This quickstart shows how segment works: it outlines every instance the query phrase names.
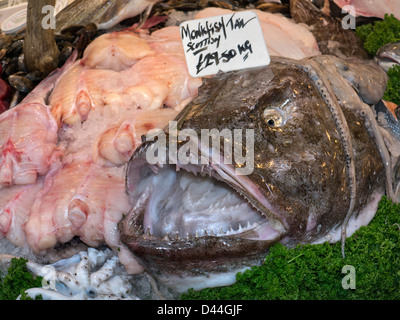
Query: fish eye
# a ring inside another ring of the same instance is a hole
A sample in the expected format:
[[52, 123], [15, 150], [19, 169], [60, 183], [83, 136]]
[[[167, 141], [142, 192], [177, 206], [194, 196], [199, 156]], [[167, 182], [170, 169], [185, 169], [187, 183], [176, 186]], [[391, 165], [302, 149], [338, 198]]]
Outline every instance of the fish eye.
[[279, 110], [276, 108], [266, 108], [263, 113], [263, 116], [267, 125], [273, 128], [275, 128], [280, 127], [284, 125], [284, 117], [281, 110]]

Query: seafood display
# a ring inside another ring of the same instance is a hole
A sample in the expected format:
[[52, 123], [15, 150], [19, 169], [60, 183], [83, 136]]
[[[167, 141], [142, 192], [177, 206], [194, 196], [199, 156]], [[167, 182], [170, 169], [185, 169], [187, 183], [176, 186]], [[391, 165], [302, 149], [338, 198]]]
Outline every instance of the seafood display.
[[[141, 136], [151, 129], [164, 127], [197, 92], [201, 79], [190, 78], [187, 72], [181, 46], [170, 45], [179, 38], [178, 28], [171, 27], [141, 37], [133, 32], [125, 32], [106, 34], [96, 39], [83, 54], [83, 58], [74, 62], [76, 55], [72, 55], [63, 68], [55, 72], [38, 86], [16, 107], [3, 114], [4, 138], [2, 174], [4, 186], [23, 185], [38, 183], [38, 176], [44, 177], [44, 186], [29, 205], [29, 214], [23, 223], [26, 243], [35, 253], [42, 253], [60, 243], [68, 242], [76, 236], [89, 245], [94, 246], [106, 243], [111, 247], [119, 250], [121, 261], [134, 260], [119, 242], [117, 225], [124, 214], [129, 211], [129, 202], [125, 192], [125, 165], [141, 141]], [[26, 119], [25, 113], [36, 115], [39, 123], [35, 126], [23, 124]], [[131, 262], [126, 268], [132, 272], [140, 271], [141, 267]], [[98, 46], [103, 47], [105, 42], [111, 50], [95, 50]], [[6, 134], [10, 125], [15, 125], [18, 129], [10, 131], [13, 135]], [[9, 230], [4, 226], [4, 236], [9, 238]], [[10, 211], [9, 220], [17, 221]], [[35, 136], [34, 141], [41, 145], [28, 143]], [[48, 106], [42, 101], [48, 97]]]
[[[202, 78], [193, 78], [188, 75], [178, 26], [169, 26], [147, 34], [127, 30], [103, 34], [94, 40], [85, 50], [81, 59], [76, 60], [76, 51], [62, 68], [52, 74], [38, 86], [17, 106], [2, 114], [3, 128], [16, 127], [8, 133], [4, 128], [1, 174], [3, 187], [36, 184], [39, 176], [44, 178], [43, 187], [34, 199], [24, 225], [25, 234], [20, 236], [35, 253], [44, 252], [59, 243], [66, 243], [76, 236], [89, 245], [96, 246], [105, 242], [112, 248], [119, 247], [117, 224], [123, 215], [130, 211], [129, 202], [124, 190], [126, 164], [142, 141], [142, 136], [152, 129], [165, 127], [197, 93], [198, 88], [202, 83]], [[296, 55], [301, 58], [319, 53], [311, 33], [300, 27], [300, 33], [291, 36], [289, 43], [301, 43], [304, 49]], [[269, 14], [259, 11], [259, 15], [263, 25], [271, 25]], [[32, 112], [37, 118], [37, 125], [23, 125]], [[207, 10], [199, 12], [203, 15], [219, 14], [221, 9], [214, 13]], [[280, 50], [282, 56], [294, 56], [287, 50]], [[294, 28], [294, 23], [283, 17], [288, 27]], [[4, 236], [8, 238], [8, 229], [4, 227]]]
[[[0, 93], [5, 109], [0, 115], [0, 238], [27, 251], [41, 262], [29, 261], [28, 267], [34, 275], [45, 276], [50, 266], [53, 287], [29, 289], [28, 296], [49, 299], [138, 299], [132, 290], [134, 275], [147, 272], [161, 284], [178, 293], [234, 283], [236, 274], [262, 262], [272, 245], [281, 243], [290, 247], [300, 243], [342, 242], [342, 256], [346, 254], [345, 239], [372, 220], [383, 195], [399, 203], [398, 163], [400, 148], [397, 104], [382, 100], [388, 81], [387, 70], [400, 62], [398, 44], [387, 44], [372, 60], [354, 30], [343, 28], [340, 19], [331, 15], [328, 1], [316, 5], [307, 0], [275, 1], [192, 1], [182, 2], [154, 0], [138, 1], [95, 1], [75, 0], [58, 14], [56, 30], [37, 31], [38, 25], [29, 20], [25, 35], [3, 36], [1, 44], [4, 89]], [[179, 25], [181, 21], [231, 14], [243, 9], [255, 11], [272, 61], [268, 66], [216, 74], [202, 78], [189, 76]], [[38, 59], [41, 49], [31, 43], [44, 36], [55, 50], [41, 56], [48, 64], [44, 67]], [[379, 8], [366, 8], [354, 1], [358, 15], [382, 17]], [[30, 2], [28, 8], [33, 17], [46, 2]], [[395, 1], [381, 2], [384, 13], [395, 11]], [[230, 144], [235, 154], [225, 154]], [[67, 246], [72, 254], [61, 255]], [[345, 2], [334, 1], [341, 8]]]

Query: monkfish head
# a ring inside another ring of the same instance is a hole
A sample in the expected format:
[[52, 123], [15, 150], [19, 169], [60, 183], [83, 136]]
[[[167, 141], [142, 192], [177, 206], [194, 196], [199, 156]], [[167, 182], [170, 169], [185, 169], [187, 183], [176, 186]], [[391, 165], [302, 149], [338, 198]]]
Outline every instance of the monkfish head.
[[[127, 173], [127, 190], [133, 208], [120, 224], [122, 240], [153, 274], [179, 291], [192, 287], [196, 289], [233, 283], [236, 272], [262, 261], [271, 246], [278, 241], [288, 244], [313, 242], [325, 238], [342, 224], [351, 202], [349, 176], [346, 166], [345, 149], [337, 122], [315, 83], [303, 69], [293, 65], [273, 60], [267, 67], [221, 74], [204, 81], [198, 95], [165, 130], [149, 135], [130, 161]], [[370, 136], [362, 118], [356, 113], [346, 112], [353, 142], [357, 172], [357, 196], [355, 210], [359, 214], [383, 193], [383, 168], [377, 148]]]

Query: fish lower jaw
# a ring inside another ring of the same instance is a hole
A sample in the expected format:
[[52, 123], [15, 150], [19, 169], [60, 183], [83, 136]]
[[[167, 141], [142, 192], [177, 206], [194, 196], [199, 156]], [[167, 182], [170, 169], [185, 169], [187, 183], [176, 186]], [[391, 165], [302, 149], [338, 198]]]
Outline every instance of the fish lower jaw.
[[[239, 222], [237, 230], [232, 225], [227, 229], [225, 230], [221, 228], [217, 229], [215, 228], [203, 229], [199, 229], [192, 233], [187, 232], [186, 234], [182, 234], [181, 232], [177, 231], [172, 231], [167, 233], [163, 236], [157, 236], [151, 233], [151, 227], [149, 226], [147, 227], [145, 232], [142, 233], [143, 238], [148, 239], [167, 241], [180, 241], [184, 242], [188, 241], [197, 240], [198, 238], [215, 237], [229, 237], [236, 236], [244, 238], [264, 240], [269, 240], [266, 238], [262, 239], [255, 233], [257, 228], [262, 229], [262, 225], [269, 223], [265, 221], [264, 223], [258, 222], [250, 223], [249, 220], [247, 226], [243, 227]], [[271, 237], [271, 241], [272, 239], [275, 237]]]
[[177, 231], [173, 231], [162, 236], [157, 236], [151, 233], [149, 226], [146, 230], [141, 226], [136, 227], [135, 230], [130, 229], [130, 238], [135, 238], [139, 241], [144, 241], [157, 242], [158, 244], [173, 245], [195, 243], [200, 240], [205, 241], [209, 239], [217, 238], [221, 240], [229, 240], [233, 238], [258, 241], [277, 241], [285, 235], [273, 229], [267, 221], [265, 223], [249, 225], [245, 228], [240, 227], [236, 230], [232, 228], [226, 231], [220, 230], [217, 232], [212, 229], [210, 230], [202, 229], [204, 230], [196, 230], [194, 235], [187, 234], [183, 235]]
[[[145, 209], [139, 214], [137, 214], [135, 218], [130, 220], [125, 227], [128, 232], [131, 236], [145, 240], [164, 242], [186, 242], [195, 241], [200, 238], [215, 237], [223, 238], [226, 237], [238, 237], [255, 240], [271, 240], [274, 238], [279, 236], [279, 232], [275, 230], [271, 227], [269, 222], [265, 217], [260, 215], [258, 220], [254, 221], [247, 220], [246, 222], [234, 222], [223, 227], [214, 227], [210, 225], [206, 228], [201, 228], [195, 229], [189, 232], [183, 232], [179, 230], [172, 230], [168, 232], [155, 232], [155, 226], [144, 223], [145, 217]], [[149, 196], [149, 189], [147, 189], [145, 195]], [[270, 230], [270, 236], [267, 234]], [[144, 201], [147, 203], [148, 198]]]

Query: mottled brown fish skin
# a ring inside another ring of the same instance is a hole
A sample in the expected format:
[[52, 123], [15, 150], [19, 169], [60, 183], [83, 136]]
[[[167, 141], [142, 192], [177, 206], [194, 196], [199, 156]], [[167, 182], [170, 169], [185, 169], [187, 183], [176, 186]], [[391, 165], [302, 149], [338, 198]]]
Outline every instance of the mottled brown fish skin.
[[344, 29], [342, 25], [342, 20], [331, 16], [323, 12], [315, 6], [308, 0], [290, 0], [290, 7], [291, 17], [298, 23], [305, 23], [311, 27], [311, 31], [316, 39], [320, 50], [322, 54], [332, 54], [342, 58], [347, 57], [356, 57], [364, 59], [368, 59], [370, 57], [363, 47], [363, 44], [361, 40], [352, 29]]
[[85, 26], [97, 20], [114, 4], [115, 0], [96, 0], [92, 1], [82, 0], [76, 0], [70, 4], [58, 13], [56, 17], [56, 32], [58, 33], [62, 30], [69, 27], [74, 26]]

